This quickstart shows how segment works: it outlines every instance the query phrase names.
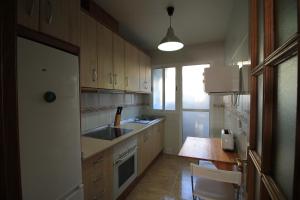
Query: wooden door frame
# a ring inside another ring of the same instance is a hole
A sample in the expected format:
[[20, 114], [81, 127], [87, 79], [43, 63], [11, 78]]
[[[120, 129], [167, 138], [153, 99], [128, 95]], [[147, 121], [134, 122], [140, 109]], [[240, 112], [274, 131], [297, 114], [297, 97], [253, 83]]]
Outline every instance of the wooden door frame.
[[[298, 190], [300, 182], [300, 173], [298, 169], [300, 166], [300, 115], [300, 64], [300, 48], [299, 43], [300, 39], [299, 32], [300, 0], [297, 0], [297, 11], [298, 17], [297, 21], [298, 27], [298, 31], [288, 40], [282, 45], [275, 50], [275, 30], [276, 26], [274, 18], [275, 14], [275, 10], [274, 6], [275, 0], [263, 0], [264, 9], [264, 61], [259, 64], [258, 61], [258, 19], [258, 0], [250, 0], [250, 15], [251, 19], [250, 30], [251, 73], [251, 102], [250, 125], [250, 145], [248, 153], [249, 164], [248, 179], [248, 198], [251, 200], [255, 198], [254, 193], [255, 192], [254, 185], [254, 176], [256, 171], [260, 177], [261, 183], [261, 192], [260, 199], [267, 199], [270, 197], [273, 199], [284, 199], [283, 195], [272, 178], [272, 137], [274, 133], [272, 122], [276, 113], [276, 109], [274, 106], [276, 102], [274, 86], [276, 79], [274, 72], [278, 64], [282, 63], [291, 57], [298, 56], [298, 61], [297, 65], [298, 71], [297, 86], [297, 99], [296, 128], [294, 176], [294, 182], [293, 199], [300, 199], [300, 191]], [[263, 143], [261, 156], [260, 158], [256, 152], [257, 106], [258, 105], [257, 98], [258, 87], [257, 82], [257, 76], [262, 73], [264, 78], [263, 93], [263, 116], [262, 139]]]
[[1, 127], [0, 137], [0, 199], [7, 200], [15, 199], [16, 200], [22, 199], [20, 172], [19, 145], [17, 103], [17, 80], [16, 57], [16, 27], [17, 5], [17, 0], [10, 0], [8, 1], [1, 1], [0, 11], [1, 15], [0, 24], [0, 98], [0, 129]]

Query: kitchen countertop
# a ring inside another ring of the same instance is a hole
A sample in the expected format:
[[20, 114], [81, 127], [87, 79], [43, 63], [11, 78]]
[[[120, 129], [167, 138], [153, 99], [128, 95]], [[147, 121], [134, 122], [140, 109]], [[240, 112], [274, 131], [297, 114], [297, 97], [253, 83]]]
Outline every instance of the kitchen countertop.
[[130, 129], [134, 129], [131, 132], [112, 140], [106, 140], [93, 138], [84, 136], [83, 134], [81, 137], [81, 143], [82, 159], [86, 159], [115, 145], [135, 135], [151, 126], [152, 126], [162, 121], [164, 121], [164, 118], [160, 118], [153, 120], [151, 123], [147, 124], [142, 124], [131, 122], [130, 122], [120, 125], [120, 128]]

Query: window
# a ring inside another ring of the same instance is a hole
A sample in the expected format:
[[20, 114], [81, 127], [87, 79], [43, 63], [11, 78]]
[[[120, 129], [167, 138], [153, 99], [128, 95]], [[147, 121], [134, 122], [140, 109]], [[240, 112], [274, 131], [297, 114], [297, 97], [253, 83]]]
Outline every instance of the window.
[[153, 73], [153, 109], [158, 110], [176, 110], [176, 68], [174, 67], [169, 67], [171, 68], [158, 69], [154, 69], [152, 75]]
[[163, 70], [161, 69], [157, 69], [153, 70], [153, 109], [159, 109], [159, 110], [163, 109]]
[[210, 132], [209, 128], [210, 118], [210, 98], [208, 94], [204, 90], [204, 82], [203, 84], [204, 78], [203, 74], [205, 69], [211, 66], [208, 64], [202, 64], [204, 65], [199, 65], [183, 66], [182, 69], [182, 131], [182, 137], [183, 143], [188, 136], [195, 137], [209, 137]]

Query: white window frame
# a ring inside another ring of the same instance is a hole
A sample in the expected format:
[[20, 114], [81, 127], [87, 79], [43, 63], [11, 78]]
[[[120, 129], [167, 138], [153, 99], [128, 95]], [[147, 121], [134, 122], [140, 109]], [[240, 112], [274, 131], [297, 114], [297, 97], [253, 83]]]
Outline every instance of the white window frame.
[[[151, 108], [153, 111], [168, 112], [177, 112], [177, 79], [177, 67], [175, 66], [168, 66], [164, 67], [157, 67], [152, 69], [152, 76], [151, 91], [152, 89], [151, 98]], [[165, 69], [168, 68], [174, 68], [175, 70], [175, 109], [173, 110], [165, 110]], [[154, 91], [153, 86], [153, 71], [157, 69], [162, 69], [162, 80], [163, 78], [162, 91], [162, 109], [154, 109], [153, 104], [153, 95]]]

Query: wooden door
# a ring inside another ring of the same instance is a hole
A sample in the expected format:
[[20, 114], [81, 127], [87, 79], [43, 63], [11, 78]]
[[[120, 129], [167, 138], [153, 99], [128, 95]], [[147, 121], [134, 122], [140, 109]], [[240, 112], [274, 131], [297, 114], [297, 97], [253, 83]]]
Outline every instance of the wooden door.
[[22, 25], [31, 29], [38, 31], [39, 27], [39, 0], [18, 0], [17, 5], [18, 3], [18, 24]]
[[112, 54], [113, 52], [112, 48], [113, 36], [111, 31], [102, 25], [98, 23], [97, 26], [97, 41], [98, 61], [98, 74], [99, 78], [98, 81], [98, 85], [100, 88], [109, 89], [113, 89], [113, 58]]
[[79, 14], [80, 4], [79, 0], [40, 0], [40, 18], [39, 22], [40, 26], [40, 31], [44, 33], [65, 41], [70, 42], [76, 45], [80, 44], [79, 43], [79, 37], [78, 33], [79, 27]]
[[125, 42], [125, 90], [132, 91], [139, 91], [139, 60], [138, 51], [136, 47], [127, 42]]
[[96, 44], [97, 36], [97, 24], [95, 20], [86, 14], [82, 12], [81, 11], [80, 20], [81, 26], [80, 31], [80, 37], [81, 35], [80, 42], [80, 77], [81, 87], [97, 88], [98, 84], [97, 78], [98, 80], [97, 63], [97, 42]]
[[300, 92], [299, 81], [299, 63], [298, 59], [299, 49], [299, 22], [297, 18], [299, 10], [299, 4], [294, 0], [251, 0], [251, 28], [250, 32], [251, 50], [251, 63], [252, 67], [251, 80], [251, 102], [250, 125], [250, 145], [248, 153], [249, 164], [248, 171], [248, 199], [252, 200], [279, 199], [300, 199], [299, 181], [300, 153], [300, 113], [299, 97]]
[[124, 41], [121, 37], [116, 34], [113, 34], [113, 55], [114, 81], [114, 89], [120, 90], [124, 90], [124, 80], [125, 62], [125, 45]]

